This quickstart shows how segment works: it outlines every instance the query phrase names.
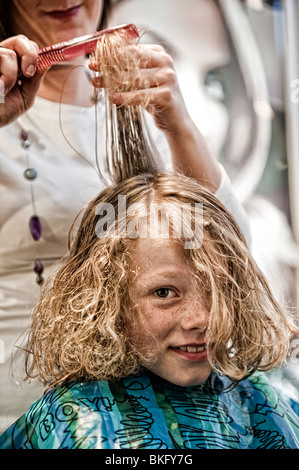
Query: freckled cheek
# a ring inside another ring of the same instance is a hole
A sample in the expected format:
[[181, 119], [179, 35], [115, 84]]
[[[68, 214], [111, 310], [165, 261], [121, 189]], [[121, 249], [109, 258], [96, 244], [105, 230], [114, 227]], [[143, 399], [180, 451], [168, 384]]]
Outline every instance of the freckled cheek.
[[135, 336], [137, 342], [144, 347], [150, 347], [154, 344], [156, 344], [155, 341], [162, 342], [167, 336], [172, 326], [172, 318], [165, 312], [158, 312], [153, 309], [143, 309], [143, 313], [137, 322], [138, 326], [134, 336]]

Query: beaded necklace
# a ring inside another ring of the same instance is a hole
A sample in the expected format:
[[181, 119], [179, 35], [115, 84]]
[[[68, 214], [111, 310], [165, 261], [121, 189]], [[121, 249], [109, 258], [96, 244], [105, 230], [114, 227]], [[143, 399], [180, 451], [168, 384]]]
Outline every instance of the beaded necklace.
[[[32, 214], [29, 220], [29, 229], [32, 237], [35, 243], [39, 241], [42, 235], [42, 229], [41, 222], [36, 210], [35, 203], [33, 183], [37, 176], [37, 172], [34, 168], [30, 167], [29, 154], [29, 149], [31, 145], [28, 134], [29, 133], [25, 130], [23, 128], [20, 134], [21, 145], [26, 150], [27, 167], [23, 174], [25, 178], [30, 184], [31, 201], [32, 207]], [[36, 280], [37, 284], [41, 286], [44, 281], [42, 274], [44, 270], [44, 266], [38, 256], [37, 249], [36, 245], [36, 256], [34, 261], [33, 270], [37, 274]]]
[[[32, 207], [32, 214], [29, 220], [29, 229], [34, 242], [35, 242], [35, 250], [36, 254], [33, 266], [33, 270], [37, 276], [36, 281], [38, 285], [42, 286], [44, 282], [43, 274], [44, 268], [43, 264], [38, 256], [37, 243], [40, 239], [42, 235], [42, 227], [40, 218], [37, 214], [35, 202], [33, 182], [38, 176], [36, 170], [30, 166], [30, 159], [29, 150], [31, 146], [31, 140], [30, 142], [28, 131], [22, 128], [19, 135], [22, 147], [26, 153], [27, 166], [23, 174], [24, 177], [28, 182], [30, 186], [31, 201]], [[63, 133], [63, 129], [61, 127], [61, 131], [63, 134], [65, 139], [73, 150], [82, 158], [100, 175], [98, 160], [96, 169], [93, 164], [89, 160], [76, 150]], [[67, 64], [58, 64], [55, 66], [70, 67], [72, 71], [80, 66], [71, 62]], [[94, 89], [94, 94], [92, 97], [92, 101], [96, 104], [99, 100], [99, 95], [98, 90]], [[83, 66], [90, 81], [93, 75], [89, 68], [87, 66]], [[61, 96], [65, 85], [63, 83]], [[59, 120], [61, 121], [60, 108], [59, 115]], [[98, 108], [95, 105], [95, 110]], [[61, 97], [61, 103], [62, 101], [62, 95]]]

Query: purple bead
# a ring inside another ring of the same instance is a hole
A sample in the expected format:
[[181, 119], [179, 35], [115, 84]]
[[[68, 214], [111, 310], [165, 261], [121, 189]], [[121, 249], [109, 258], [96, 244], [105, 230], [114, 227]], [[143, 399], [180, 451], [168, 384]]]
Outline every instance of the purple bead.
[[40, 221], [39, 217], [35, 215], [30, 218], [29, 225], [30, 231], [32, 236], [35, 241], [39, 240], [42, 234], [42, 230]]
[[20, 136], [23, 141], [27, 141], [28, 139], [28, 132], [24, 130], [23, 129]]
[[25, 149], [30, 147], [31, 144], [29, 140], [28, 139], [28, 132], [24, 130], [22, 130], [20, 136], [21, 140], [23, 141], [22, 145]]
[[44, 267], [40, 260], [37, 258], [34, 263], [34, 272], [40, 276], [43, 273]]

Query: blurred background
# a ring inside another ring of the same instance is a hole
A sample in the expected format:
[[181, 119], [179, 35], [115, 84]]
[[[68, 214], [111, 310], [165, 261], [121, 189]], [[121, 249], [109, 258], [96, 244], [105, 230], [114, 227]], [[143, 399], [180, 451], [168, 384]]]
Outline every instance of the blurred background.
[[[299, 91], [299, 32], [299, 0], [269, 1], [253, 0], [117, 0], [109, 24], [135, 23], [144, 34], [142, 42], [161, 44], [173, 58], [181, 89], [191, 116], [205, 137], [210, 148], [225, 168], [231, 179], [237, 195], [244, 205], [250, 222], [252, 238], [252, 253], [266, 277], [277, 299], [292, 307], [299, 305]], [[294, 338], [289, 359], [283, 367], [270, 375], [275, 384], [299, 401], [299, 340]]]

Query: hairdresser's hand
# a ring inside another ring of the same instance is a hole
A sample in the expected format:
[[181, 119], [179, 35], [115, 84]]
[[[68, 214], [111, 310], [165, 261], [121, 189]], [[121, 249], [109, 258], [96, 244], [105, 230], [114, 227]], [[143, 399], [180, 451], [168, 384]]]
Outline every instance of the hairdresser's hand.
[[[125, 70], [122, 77], [117, 77], [117, 81], [131, 81], [130, 86], [133, 91], [125, 92], [110, 93], [109, 97], [111, 102], [117, 105], [140, 105], [145, 107], [154, 117], [157, 126], [166, 133], [176, 133], [181, 126], [186, 124], [189, 116], [180, 90], [172, 59], [165, 51], [163, 47], [159, 45], [155, 45], [139, 44], [140, 45], [129, 46], [130, 54], [133, 49], [139, 61], [139, 68], [133, 76], [128, 77]], [[102, 88], [103, 84], [102, 79], [94, 79], [93, 84]], [[96, 64], [91, 61], [90, 68], [96, 71]]]
[[[10, 123], [30, 108], [38, 91], [42, 79], [45, 72], [36, 72], [36, 68], [38, 53], [38, 48], [37, 44], [21, 34], [0, 42], [0, 127]], [[19, 70], [19, 66], [23, 76], [22, 75], [20, 81], [18, 76]]]
[[[114, 92], [109, 94], [111, 102], [117, 105], [141, 105], [152, 114], [158, 127], [165, 133], [171, 150], [174, 168], [183, 173], [193, 177], [213, 191], [218, 187], [221, 179], [221, 173], [218, 161], [210, 152], [201, 133], [192, 120], [187, 109], [179, 86], [172, 59], [160, 45], [147, 45], [140, 44], [128, 47], [129, 53], [133, 50], [138, 58], [138, 68], [134, 74], [129, 76], [125, 70], [118, 76], [113, 77], [116, 83], [122, 82], [131, 86], [132, 91]], [[106, 86], [103, 77], [95, 77], [93, 81], [94, 86], [101, 88]], [[91, 61], [90, 66], [92, 70], [98, 71], [96, 61]], [[109, 86], [112, 80], [109, 76]]]

